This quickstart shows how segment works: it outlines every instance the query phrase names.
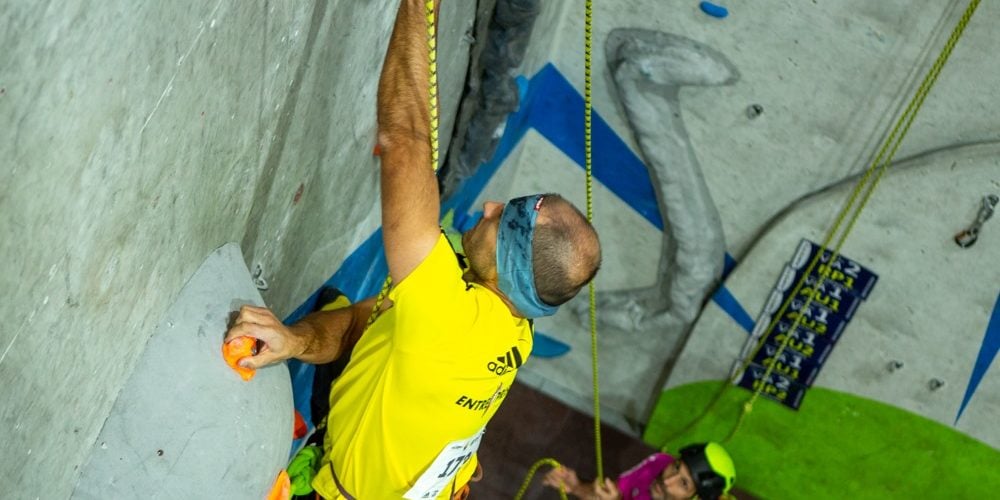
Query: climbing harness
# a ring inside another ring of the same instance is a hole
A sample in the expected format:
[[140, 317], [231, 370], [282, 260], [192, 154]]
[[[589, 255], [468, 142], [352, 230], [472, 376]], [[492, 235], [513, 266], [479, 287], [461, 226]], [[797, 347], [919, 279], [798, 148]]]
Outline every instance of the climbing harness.
[[[585, 50], [584, 108], [584, 130], [586, 205], [586, 215], [588, 222], [593, 222], [592, 143], [592, 38], [593, 0], [585, 0], [584, 42]], [[593, 279], [588, 285], [589, 303], [589, 321], [590, 329], [593, 387], [595, 452], [597, 481], [604, 482], [600, 422], [600, 411], [596, 307], [596, 291]], [[544, 458], [533, 464], [514, 500], [520, 500], [526, 491], [539, 467], [543, 465], [549, 465], [556, 469], [561, 466], [558, 461], [551, 458]], [[560, 498], [567, 499], [565, 491], [560, 487]]]
[[[945, 45], [904, 111], [895, 124], [871, 165], [857, 183], [846, 204], [837, 217], [816, 254], [762, 336], [753, 354], [749, 355], [734, 376], [739, 377], [747, 368], [788, 308], [820, 261], [824, 256], [843, 222], [849, 217], [847, 224], [838, 237], [827, 262], [834, 262], [838, 258], [843, 244], [892, 161], [919, 110], [981, 0], [971, 0]], [[742, 406], [738, 420], [723, 442], [728, 442], [741, 427], [746, 417], [766, 385], [762, 383], [758, 385], [753, 394]], [[793, 336], [787, 334], [773, 357], [779, 357]], [[798, 314], [790, 328], [792, 332], [801, 324], [804, 314]], [[770, 363], [760, 380], [767, 380], [776, 364]], [[802, 310], [806, 310], [813, 301], [814, 293], [809, 293]], [[820, 273], [815, 289], [819, 289], [826, 279], [825, 273]], [[730, 386], [727, 382], [722, 391]]]
[[[429, 107], [431, 160], [432, 168], [437, 172], [439, 161], [439, 119], [438, 94], [436, 33], [435, 0], [425, 0], [425, 13], [427, 36], [429, 83]], [[376, 299], [375, 304], [366, 323], [366, 331], [375, 322], [379, 315], [384, 301], [390, 290], [392, 282], [388, 275]]]

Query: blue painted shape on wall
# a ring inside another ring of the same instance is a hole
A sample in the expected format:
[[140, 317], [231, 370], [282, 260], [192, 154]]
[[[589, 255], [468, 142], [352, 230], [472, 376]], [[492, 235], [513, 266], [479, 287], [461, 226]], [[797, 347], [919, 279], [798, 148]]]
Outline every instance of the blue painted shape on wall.
[[1000, 293], [999, 293], [989, 322], [964, 396], [955, 420], [956, 425], [978, 387], [982, 379], [1000, 350]]
[[571, 350], [571, 346], [543, 333], [536, 330], [533, 337], [533, 346], [530, 356], [542, 358], [553, 358], [564, 355]]
[[734, 257], [733, 257], [727, 252], [724, 257], [724, 266], [721, 279], [725, 280], [736, 266], [737, 263]]
[[[664, 227], [647, 167], [597, 112], [592, 112], [592, 172], [594, 177], [661, 231]], [[530, 123], [539, 133], [582, 168], [585, 168], [584, 119], [584, 99], [564, 76], [550, 64], [541, 70], [532, 80], [539, 80], [542, 91], [534, 93], [534, 99], [530, 107]]]
[[[324, 287], [335, 287], [350, 299], [352, 303], [376, 294], [380, 290], [388, 273], [382, 242], [382, 231], [378, 229], [347, 257], [333, 276], [325, 282]], [[317, 290], [293, 312], [283, 320], [287, 324], [292, 324], [308, 314], [315, 308], [320, 290]]]
[[[517, 111], [509, 116], [502, 137], [492, 158], [477, 169], [471, 177], [465, 180], [453, 197], [445, 202], [443, 211], [454, 208], [457, 214], [466, 212], [529, 129], [534, 129], [581, 167], [585, 167], [584, 148], [584, 102], [582, 97], [552, 64], [548, 64], [526, 82], [526, 89], [522, 90], [523, 98]], [[662, 230], [663, 226], [649, 174], [643, 163], [598, 113], [592, 114], [592, 172], [594, 177], [657, 228]], [[519, 79], [523, 86], [526, 80]]]
[[755, 323], [752, 317], [746, 311], [727, 287], [721, 285], [712, 296], [712, 300], [721, 308], [749, 334], [751, 333], [754, 327]]
[[[487, 184], [529, 129], [533, 128], [579, 166], [585, 168], [584, 125], [584, 100], [568, 80], [550, 62], [529, 80], [519, 76], [517, 81], [521, 98], [519, 110], [509, 116], [502, 137], [493, 157], [461, 185], [455, 196], [445, 202], [442, 213], [453, 208], [458, 215], [466, 213]], [[595, 178], [659, 230], [663, 230], [663, 223], [647, 168], [638, 157], [597, 112], [592, 112], [592, 172]], [[742, 327], [749, 333], [753, 326], [750, 316], [724, 285], [713, 297], [716, 303]], [[737, 262], [727, 252], [723, 276], [727, 276]]]

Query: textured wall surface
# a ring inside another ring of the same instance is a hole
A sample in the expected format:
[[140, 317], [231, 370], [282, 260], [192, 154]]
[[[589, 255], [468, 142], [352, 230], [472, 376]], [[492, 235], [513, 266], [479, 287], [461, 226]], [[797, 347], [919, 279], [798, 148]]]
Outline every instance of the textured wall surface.
[[265, 498], [279, 472], [285, 468], [292, 440], [293, 414], [292, 389], [287, 368], [277, 364], [256, 371], [248, 384], [222, 360], [220, 344], [232, 315], [244, 304], [264, 305], [237, 244], [230, 243], [213, 252], [194, 274], [155, 329], [93, 446], [72, 497], [82, 499], [117, 498]]
[[[226, 242], [238, 242], [251, 270], [259, 266], [270, 287], [262, 295], [280, 316], [288, 313], [338, 268], [345, 257], [378, 226], [377, 160], [373, 158], [375, 89], [396, 0], [315, 0], [308, 2], [146, 2], [72, 0], [58, 4], [6, 1], [0, 6], [0, 120], [8, 126], [0, 138], [0, 254], [9, 266], [0, 276], [0, 402], [0, 440], [5, 446], [0, 485], [41, 498], [65, 498], [152, 331], [204, 257]], [[693, 0], [596, 2], [594, 48], [594, 107], [625, 142], [637, 151], [605, 67], [603, 41], [614, 27], [639, 27], [690, 37], [727, 55], [742, 76], [733, 86], [683, 89], [678, 97], [689, 139], [721, 217], [728, 250], [741, 262], [727, 284], [750, 313], [755, 316], [792, 244], [825, 229], [844, 189], [796, 205], [795, 201], [861, 170], [933, 59], [966, 2], [840, 0], [832, 2], [733, 2], [725, 21], [703, 15]], [[929, 153], [887, 178], [844, 252], [880, 273], [882, 280], [825, 367], [817, 384], [873, 398], [952, 425], [996, 294], [999, 221], [991, 220], [974, 248], [960, 252], [950, 237], [969, 222], [983, 193], [1000, 191], [994, 143], [1000, 139], [1000, 65], [995, 65], [997, 4], [984, 2], [902, 146], [900, 158]], [[601, 331], [600, 342], [604, 417], [623, 429], [638, 430], [669, 372], [668, 387], [725, 374], [746, 334], [714, 304], [706, 306], [679, 360], [669, 356], [684, 340], [649, 331]], [[622, 289], [653, 284], [662, 234], [622, 198], [597, 185], [596, 223], [606, 247], [599, 289]], [[556, 190], [583, 204], [582, 172], [549, 138], [529, 130], [481, 198]], [[545, 2], [520, 74], [530, 77], [550, 62], [581, 92], [583, 88], [583, 11], [575, 2]], [[585, 410], [590, 405], [590, 362], [586, 328], [565, 311], [538, 328], [574, 347], [564, 358], [531, 360], [521, 378]], [[444, 1], [440, 47], [444, 139], [448, 139], [465, 74], [476, 2]], [[998, 447], [996, 362], [956, 427]], [[884, 363], [899, 358], [906, 367], [889, 375]], [[926, 390], [930, 376], [946, 381], [938, 391]], [[753, 120], [745, 112], [754, 103], [764, 112]], [[778, 225], [770, 219], [785, 209], [792, 213]]]
[[[999, 290], [1000, 268], [987, 262], [1000, 253], [1000, 231], [995, 227], [985, 228], [977, 244], [965, 250], [957, 246], [950, 237], [965, 224], [976, 201], [966, 196], [985, 188], [1000, 191], [1000, 146], [987, 145], [954, 149], [900, 164], [885, 176], [842, 252], [881, 275], [869, 299], [862, 303], [820, 372], [815, 384], [891, 404], [957, 429], [1000, 450], [1000, 434], [992, 423], [1000, 409], [1000, 384], [996, 364], [985, 376], [959, 420], [955, 421]], [[744, 305], [756, 316], [785, 263], [789, 260], [801, 236], [820, 242], [823, 236], [820, 224], [839, 208], [852, 186], [848, 185], [806, 200], [760, 240], [726, 282], [734, 294], [744, 299]], [[726, 378], [729, 368], [717, 360], [736, 358], [748, 335], [715, 305], [707, 306], [668, 383], [669, 388], [696, 381]], [[930, 386], [932, 378], [945, 383], [936, 390]], [[961, 200], [965, 203], [941, 203], [933, 200]], [[899, 361], [902, 367], [890, 370], [889, 363]], [[810, 404], [808, 391], [802, 405]]]
[[[5, 1], [0, 9], [0, 120], [8, 126], [0, 138], [0, 252], [9, 267], [1, 276], [0, 326], [0, 439], [6, 450], [0, 465], [0, 482], [6, 489], [44, 498], [67, 498], [113, 403], [154, 328], [191, 274], [212, 250], [229, 241], [238, 242], [252, 269], [259, 262], [271, 287], [262, 295], [280, 316], [288, 313], [337, 268], [344, 257], [378, 225], [377, 164], [371, 153], [375, 140], [375, 90], [396, 4], [394, 0], [282, 2], [147, 2], [77, 0], [55, 4]], [[473, 23], [474, 2], [447, 2], [443, 8], [440, 47], [444, 138], [448, 138], [467, 63], [468, 41], [463, 36]]]
[[[795, 243], [759, 249], [761, 234], [791, 242], [823, 233], [848, 192], [840, 188], [822, 210], [796, 201], [852, 176], [867, 167], [882, 140], [937, 55], [968, 2], [765, 1], [751, 6], [729, 1], [730, 16], [722, 20], [704, 15], [693, 1], [596, 3], [594, 18], [594, 108], [634, 151], [638, 151], [606, 67], [603, 45], [611, 29], [631, 26], [691, 37], [725, 54], [741, 73], [740, 81], [725, 87], [685, 87], [678, 96], [683, 123], [721, 217], [727, 249], [740, 263], [727, 286], [754, 318]], [[896, 156], [902, 165], [922, 164], [920, 172], [891, 174], [860, 221], [845, 252], [881, 273], [879, 303], [864, 304], [817, 383], [875, 398], [953, 426], [996, 296], [998, 244], [982, 238], [971, 250], [961, 251], [950, 238], [971, 222], [983, 194], [1000, 192], [1000, 167], [988, 154], [970, 153], [1000, 141], [999, 65], [987, 64], [999, 38], [991, 23], [1000, 13], [995, 4], [982, 3]], [[659, 331], [628, 331], [606, 328], [599, 332], [602, 417], [633, 432], [641, 429], [666, 379], [668, 387], [727, 373], [747, 334], [714, 303], [708, 303], [689, 339]], [[596, 186], [595, 190], [595, 223], [605, 245], [604, 265], [597, 279], [598, 290], [627, 289], [654, 284], [660, 232], [636, 214], [629, 200]], [[551, 137], [529, 132], [520, 140], [481, 198], [500, 198], [532, 191], [557, 189], [582, 205], [583, 173]], [[572, 346], [571, 353], [557, 359], [536, 359], [523, 370], [521, 379], [587, 412], [591, 405], [589, 328], [565, 313], [538, 322], [539, 329]], [[583, 8], [556, 2], [546, 4], [536, 26], [535, 41], [520, 72], [529, 78], [551, 62], [579, 93], [583, 92]], [[972, 424], [995, 407], [996, 366], [986, 376], [956, 427], [996, 447], [1000, 440], [994, 426]], [[883, 341], [852, 339], [869, 320], [879, 324], [866, 329], [884, 332]], [[884, 364], [898, 356], [908, 368], [889, 377]], [[772, 219], [787, 210], [800, 222], [778, 224]], [[936, 375], [947, 384], [932, 393], [926, 383]], [[850, 252], [855, 245], [879, 247], [878, 253]], [[973, 285], [959, 278], [965, 272], [979, 273]], [[754, 103], [764, 111], [752, 119], [746, 111]], [[995, 219], [982, 231], [1000, 235]]]

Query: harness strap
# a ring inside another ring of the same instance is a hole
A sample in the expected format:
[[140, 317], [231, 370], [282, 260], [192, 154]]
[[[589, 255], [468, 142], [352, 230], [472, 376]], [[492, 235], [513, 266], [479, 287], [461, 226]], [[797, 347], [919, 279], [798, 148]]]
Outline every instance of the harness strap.
[[454, 500], [468, 500], [471, 493], [471, 484], [479, 481], [484, 477], [484, 472], [481, 463], [477, 463], [477, 468], [473, 475], [463, 487], [456, 491], [455, 488], [456, 485], [454, 479], [452, 484], [451, 499]]
[[353, 496], [349, 494], [340, 482], [333, 467], [332, 462], [327, 464], [330, 469], [332, 477], [337, 488], [340, 494], [347, 500], [356, 500]]
[[[477, 463], [477, 469], [472, 477], [456, 494], [455, 489], [455, 482], [452, 483], [452, 498], [462, 500], [467, 499], [471, 489], [469, 483], [481, 481], [483, 474], [482, 465]], [[356, 500], [353, 496], [349, 494], [340, 482], [332, 465], [332, 463], [328, 463], [332, 477], [339, 493], [347, 500]]]

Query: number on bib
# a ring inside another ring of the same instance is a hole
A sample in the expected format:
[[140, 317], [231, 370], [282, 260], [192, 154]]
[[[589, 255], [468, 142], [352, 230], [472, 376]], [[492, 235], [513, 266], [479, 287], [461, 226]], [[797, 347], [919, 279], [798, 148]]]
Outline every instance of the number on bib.
[[414, 500], [436, 498], [444, 488], [448, 486], [462, 466], [469, 461], [478, 449], [484, 431], [482, 428], [471, 437], [449, 443], [444, 448], [411, 488], [404, 496], [405, 499]]

